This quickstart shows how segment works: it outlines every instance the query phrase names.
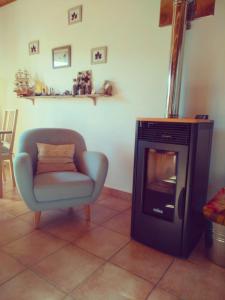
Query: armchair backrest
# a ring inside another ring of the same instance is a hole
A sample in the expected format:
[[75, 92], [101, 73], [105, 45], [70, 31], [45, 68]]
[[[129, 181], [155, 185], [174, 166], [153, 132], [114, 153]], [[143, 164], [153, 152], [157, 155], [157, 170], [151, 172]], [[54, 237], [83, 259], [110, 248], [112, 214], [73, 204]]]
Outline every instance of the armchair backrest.
[[19, 141], [19, 145], [18, 152], [25, 152], [29, 154], [31, 158], [33, 167], [33, 171], [36, 172], [37, 160], [38, 152], [36, 143], [42, 143], [59, 145], [62, 144], [75, 144], [75, 150], [74, 161], [79, 170], [81, 158], [82, 151], [86, 151], [86, 145], [84, 140], [82, 136], [77, 132], [69, 129], [51, 128], [36, 128], [38, 129], [33, 129], [25, 131], [20, 137]]

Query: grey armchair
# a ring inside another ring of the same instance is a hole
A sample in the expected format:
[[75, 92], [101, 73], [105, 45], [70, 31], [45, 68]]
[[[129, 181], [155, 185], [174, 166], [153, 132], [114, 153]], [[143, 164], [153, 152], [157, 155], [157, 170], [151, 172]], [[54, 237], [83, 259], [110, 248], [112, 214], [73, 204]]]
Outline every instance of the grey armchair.
[[[75, 205], [85, 205], [86, 218], [90, 220], [90, 203], [95, 201], [99, 195], [103, 187], [108, 169], [108, 161], [105, 155], [101, 153], [87, 151], [84, 139], [78, 132], [67, 129], [42, 128], [25, 131], [21, 136], [19, 142], [19, 149], [14, 160], [14, 170], [17, 187], [23, 199], [29, 208], [34, 212], [35, 227], [38, 228], [42, 211], [55, 208], [62, 208], [71, 207]], [[75, 151], [74, 160], [79, 172], [53, 172], [40, 174], [36, 175], [37, 161], [38, 152], [36, 143], [43, 143], [59, 145], [60, 144], [75, 144]]]

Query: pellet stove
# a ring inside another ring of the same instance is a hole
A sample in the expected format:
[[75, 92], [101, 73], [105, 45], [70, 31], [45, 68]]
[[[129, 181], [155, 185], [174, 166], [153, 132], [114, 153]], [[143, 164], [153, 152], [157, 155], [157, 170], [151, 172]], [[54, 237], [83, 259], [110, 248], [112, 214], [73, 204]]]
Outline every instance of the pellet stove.
[[204, 225], [204, 219], [202, 213], [202, 207], [206, 201], [208, 182], [213, 122], [201, 117], [194, 119], [178, 118], [180, 94], [180, 86], [182, 70], [183, 43], [186, 26], [188, 6], [193, 4], [193, 0], [173, 0], [173, 14], [171, 48], [168, 91], [167, 100], [167, 118], [138, 118], [136, 126], [136, 137], [134, 166], [132, 212], [131, 237], [136, 240], [170, 254], [181, 257], [187, 257], [198, 241], [203, 231]]
[[132, 227], [131, 234], [134, 239], [173, 255], [183, 257], [187, 257], [201, 236], [204, 226], [204, 219], [202, 215], [202, 208], [206, 200], [207, 192], [211, 146], [213, 121], [194, 119], [140, 119], [137, 121], [135, 156], [132, 213]]

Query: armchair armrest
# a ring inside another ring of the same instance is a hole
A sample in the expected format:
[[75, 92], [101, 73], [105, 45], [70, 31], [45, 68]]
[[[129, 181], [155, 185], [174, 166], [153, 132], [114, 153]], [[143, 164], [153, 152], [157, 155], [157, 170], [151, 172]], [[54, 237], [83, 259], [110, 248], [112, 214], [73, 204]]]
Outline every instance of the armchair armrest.
[[108, 169], [108, 160], [106, 156], [102, 153], [98, 152], [84, 151], [82, 155], [81, 173], [82, 172], [86, 174], [95, 182], [95, 186], [94, 191], [92, 197], [92, 201], [95, 201], [99, 195], [103, 187], [106, 177]]
[[36, 202], [33, 192], [33, 171], [32, 166], [31, 159], [28, 153], [23, 152], [17, 154], [14, 159], [14, 172], [17, 186], [21, 195], [23, 199], [26, 203], [29, 208], [33, 210], [37, 210], [36, 209], [35, 201]]

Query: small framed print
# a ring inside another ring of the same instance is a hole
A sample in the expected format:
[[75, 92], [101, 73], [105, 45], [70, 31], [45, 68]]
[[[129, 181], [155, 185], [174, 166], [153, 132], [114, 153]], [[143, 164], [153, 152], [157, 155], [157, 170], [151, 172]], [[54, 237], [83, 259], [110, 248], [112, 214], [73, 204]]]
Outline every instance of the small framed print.
[[104, 47], [100, 47], [91, 49], [91, 63], [94, 64], [106, 63], [107, 61], [107, 48], [105, 45]]
[[68, 10], [68, 24], [71, 25], [75, 23], [81, 22], [82, 20], [82, 5], [80, 5], [75, 7], [74, 7]]
[[71, 65], [71, 46], [69, 45], [65, 46], [64, 46], [52, 49], [52, 64], [53, 68], [59, 68], [70, 67]]
[[30, 42], [28, 46], [29, 48], [29, 55], [38, 54], [39, 52], [39, 41], [38, 40]]

